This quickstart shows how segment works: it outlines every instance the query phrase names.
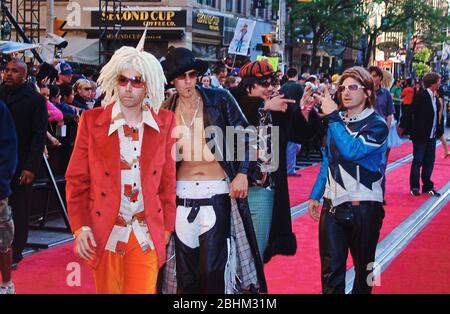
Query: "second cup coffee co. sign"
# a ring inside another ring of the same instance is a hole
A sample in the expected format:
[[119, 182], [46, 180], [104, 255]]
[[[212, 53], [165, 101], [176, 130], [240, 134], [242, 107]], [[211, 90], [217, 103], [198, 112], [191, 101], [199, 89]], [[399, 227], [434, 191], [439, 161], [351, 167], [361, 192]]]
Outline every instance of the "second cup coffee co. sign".
[[167, 10], [169, 11], [123, 11], [120, 13], [105, 12], [93, 11], [91, 15], [92, 26], [99, 26], [106, 22], [109, 25], [118, 24], [124, 27], [158, 27], [171, 28], [186, 27], [186, 10], [176, 11]]

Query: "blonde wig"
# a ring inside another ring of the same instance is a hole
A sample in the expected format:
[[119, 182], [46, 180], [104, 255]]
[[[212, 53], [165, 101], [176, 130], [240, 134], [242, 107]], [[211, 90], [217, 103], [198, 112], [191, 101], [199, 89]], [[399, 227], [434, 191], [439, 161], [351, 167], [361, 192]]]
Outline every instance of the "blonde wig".
[[118, 98], [118, 85], [117, 81], [118, 77], [123, 71], [131, 69], [138, 71], [142, 76], [142, 78], [146, 83], [147, 96], [145, 101], [157, 114], [164, 99], [164, 89], [166, 81], [164, 73], [160, 63], [152, 54], [133, 47], [124, 46], [115, 52], [111, 59], [101, 70], [97, 83], [101, 90], [105, 95], [103, 105], [108, 105], [114, 103]]

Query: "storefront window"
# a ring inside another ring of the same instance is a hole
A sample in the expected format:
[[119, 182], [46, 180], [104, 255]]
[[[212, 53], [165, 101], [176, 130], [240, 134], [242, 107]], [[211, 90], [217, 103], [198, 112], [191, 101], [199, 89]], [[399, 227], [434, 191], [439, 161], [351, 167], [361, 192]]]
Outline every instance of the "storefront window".
[[225, 18], [224, 23], [224, 30], [223, 45], [227, 46], [231, 44], [230, 43], [234, 35], [234, 33], [237, 23], [238, 18]]
[[212, 60], [218, 60], [219, 58], [219, 46], [206, 44], [194, 43], [192, 45], [192, 50], [195, 56], [196, 57], [201, 59]]

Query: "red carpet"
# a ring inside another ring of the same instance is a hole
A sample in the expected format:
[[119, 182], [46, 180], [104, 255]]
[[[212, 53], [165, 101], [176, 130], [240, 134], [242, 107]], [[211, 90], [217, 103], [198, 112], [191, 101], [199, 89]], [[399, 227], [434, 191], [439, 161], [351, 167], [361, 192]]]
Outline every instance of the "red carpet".
[[302, 175], [299, 177], [291, 177], [293, 176], [288, 177], [288, 184], [290, 199], [290, 203], [291, 207], [295, 206], [309, 199], [309, 195], [314, 184], [316, 180], [318, 174], [320, 170], [320, 165], [314, 165], [301, 170], [296, 172]]
[[446, 294], [450, 293], [450, 240], [449, 232], [450, 220], [450, 204], [447, 204], [438, 214], [417, 236], [407, 247], [388, 267], [381, 275], [381, 285], [374, 288], [373, 293], [395, 293], [428, 294], [432, 293], [437, 294]]
[[[13, 275], [18, 293], [95, 293], [91, 270], [74, 256], [72, 249], [72, 243], [61, 246], [37, 253], [25, 258]], [[298, 245], [297, 255], [292, 257], [282, 256], [275, 256], [265, 268], [270, 293], [319, 293], [321, 289], [320, 284], [320, 263], [318, 249], [318, 238], [317, 225], [307, 214], [293, 221], [293, 227], [297, 237]], [[382, 230], [382, 238], [426, 200], [427, 196], [415, 197], [409, 196], [409, 186], [408, 182], [410, 162], [388, 174], [387, 185], [387, 197], [386, 216]], [[289, 180], [292, 206], [307, 200], [320, 166], [314, 166], [301, 170], [302, 177], [290, 177]], [[450, 160], [444, 160], [437, 157], [433, 177], [437, 190], [449, 181]], [[73, 270], [65, 270], [70, 262], [78, 262], [81, 266], [81, 286], [71, 287], [67, 284], [67, 277], [72, 274]], [[390, 160], [396, 160], [410, 153], [412, 149], [409, 142], [391, 151]], [[438, 157], [443, 153], [441, 147], [437, 152]]]
[[[320, 278], [320, 262], [318, 244], [318, 225], [307, 214], [296, 219], [293, 223], [293, 228], [297, 237], [298, 245], [297, 255], [291, 257], [283, 256], [276, 256], [266, 265], [265, 270], [270, 293], [320, 293], [321, 289]], [[385, 208], [386, 214], [381, 232], [381, 239], [395, 228], [400, 223], [429, 198], [429, 196], [412, 197], [409, 193], [409, 180], [410, 162], [401, 167], [389, 172], [387, 176], [387, 205]], [[450, 160], [445, 160], [437, 158], [433, 174], [433, 178], [437, 190], [439, 189], [449, 181], [450, 165]], [[441, 155], [444, 149], [440, 148], [437, 151], [437, 156]], [[351, 258], [348, 258], [348, 267], [352, 267]]]
[[388, 162], [390, 163], [404, 157], [413, 152], [413, 146], [411, 141], [406, 141], [408, 142], [405, 142], [399, 147], [392, 148], [389, 155], [389, 159]]
[[[18, 269], [13, 272], [13, 280], [15, 283], [17, 293], [36, 294], [68, 294], [95, 293], [92, 274], [89, 268], [78, 258], [74, 254], [72, 248], [73, 242], [37, 253], [25, 258], [19, 265]], [[67, 269], [69, 264], [75, 262], [81, 267], [80, 278], [80, 286], [68, 286], [67, 279], [73, 279], [73, 268]]]

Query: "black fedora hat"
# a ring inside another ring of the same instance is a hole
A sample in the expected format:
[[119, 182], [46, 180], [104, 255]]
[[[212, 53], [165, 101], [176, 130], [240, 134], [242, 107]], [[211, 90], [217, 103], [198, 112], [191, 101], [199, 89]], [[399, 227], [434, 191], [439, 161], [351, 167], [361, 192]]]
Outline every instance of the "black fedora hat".
[[208, 63], [204, 61], [195, 58], [193, 54], [189, 49], [183, 48], [175, 48], [166, 56], [166, 60], [163, 61], [162, 64], [167, 81], [169, 83], [178, 76], [190, 70], [196, 70], [199, 76], [203, 75], [208, 69]]

